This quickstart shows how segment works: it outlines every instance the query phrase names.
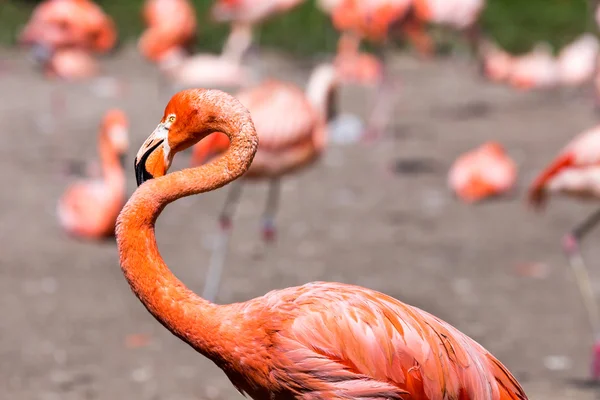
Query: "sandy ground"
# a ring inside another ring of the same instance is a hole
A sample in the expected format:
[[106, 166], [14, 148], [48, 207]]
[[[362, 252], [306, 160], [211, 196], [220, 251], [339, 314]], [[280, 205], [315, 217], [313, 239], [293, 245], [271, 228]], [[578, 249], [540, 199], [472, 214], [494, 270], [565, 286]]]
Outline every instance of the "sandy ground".
[[[590, 211], [594, 205], [556, 199], [544, 214], [531, 213], [522, 201], [527, 183], [572, 136], [595, 122], [589, 92], [520, 94], [480, 81], [474, 66], [457, 59], [422, 64], [405, 55], [394, 59], [394, 68], [403, 81], [392, 131], [387, 140], [371, 145], [333, 146], [319, 165], [285, 182], [279, 219], [279, 240], [273, 248], [265, 249], [258, 234], [266, 187], [261, 184], [246, 188], [237, 218], [219, 303], [243, 301], [272, 290], [316, 280], [335, 280], [363, 285], [386, 293], [435, 314], [476, 339], [500, 359], [520, 379], [532, 399], [600, 399], [595, 390], [580, 383], [587, 377], [591, 337], [576, 288], [558, 244], [563, 233]], [[54, 205], [70, 179], [59, 176], [60, 167], [66, 160], [83, 161], [96, 159], [96, 127], [105, 108], [122, 106], [130, 116], [132, 131], [130, 165], [137, 148], [158, 122], [169, 95], [157, 92], [157, 72], [129, 49], [102, 63], [106, 70], [127, 84], [123, 98], [98, 98], [85, 85], [65, 85], [44, 81], [21, 54], [3, 49], [0, 58], [6, 71], [0, 77], [0, 171], [0, 299], [2, 318], [0, 336], [0, 397], [13, 400], [128, 399], [171, 400], [240, 398], [221, 371], [171, 335], [150, 316], [130, 291], [119, 269], [115, 242], [89, 243], [66, 237], [57, 224]], [[167, 208], [157, 223], [157, 237], [162, 254], [175, 273], [195, 291], [201, 290], [216, 224], [215, 217], [227, 192], [223, 190], [183, 200]], [[512, 196], [474, 206], [462, 204], [446, 189], [446, 173], [455, 157], [491, 138], [502, 142], [520, 166], [519, 185]], [[309, 65], [266, 54], [265, 71], [301, 83], [306, 79]], [[364, 113], [364, 92], [347, 88], [341, 101], [344, 110]], [[540, 280], [515, 273], [519, 263], [545, 263], [549, 274]], [[594, 260], [600, 259], [600, 249], [592, 245], [600, 235], [595, 231], [584, 246], [598, 288], [600, 278]], [[49, 118], [51, 93], [62, 93], [65, 101], [65, 115], [56, 122]], [[422, 166], [415, 171], [391, 175], [389, 168], [397, 163]], [[132, 348], [130, 335], [141, 335], [141, 346]], [[129, 192], [135, 189], [134, 173], [130, 171]], [[175, 163], [179, 167], [187, 164], [187, 154]]]

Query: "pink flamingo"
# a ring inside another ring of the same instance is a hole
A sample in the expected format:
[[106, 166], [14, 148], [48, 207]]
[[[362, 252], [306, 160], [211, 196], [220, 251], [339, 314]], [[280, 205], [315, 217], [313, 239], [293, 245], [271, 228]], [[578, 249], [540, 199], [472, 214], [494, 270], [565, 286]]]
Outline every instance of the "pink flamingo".
[[188, 56], [182, 48], [178, 47], [164, 53], [159, 63], [159, 67], [165, 78], [172, 84], [177, 87], [190, 87], [192, 86], [229, 88], [234, 87], [238, 88], [255, 79], [256, 72], [243, 65], [241, 59], [234, 60], [220, 55], [206, 53], [202, 53]]
[[434, 44], [425, 31], [426, 25], [431, 24], [439, 25], [451, 28], [461, 32], [464, 32], [471, 46], [473, 52], [478, 53], [481, 35], [478, 21], [479, 17], [485, 6], [485, 0], [413, 0], [413, 5], [412, 12], [405, 24], [400, 25], [401, 30], [412, 40], [420, 52], [425, 55], [431, 55], [434, 50]]
[[[152, 315], [171, 332], [220, 367], [240, 393], [253, 399], [289, 400], [378, 399], [442, 399], [527, 400], [527, 396], [513, 375], [492, 355], [476, 342], [453, 327], [428, 313], [373, 290], [347, 284], [318, 282], [271, 292], [243, 303], [216, 305], [195, 294], [173, 275], [160, 255], [155, 236], [155, 223], [164, 207], [180, 198], [217, 189], [244, 175], [249, 168], [257, 151], [259, 139], [248, 111], [241, 103], [223, 92], [196, 89], [177, 93], [168, 103], [158, 126], [138, 151], [135, 166], [138, 188], [123, 209], [117, 222], [117, 240], [122, 271], [133, 292]], [[229, 149], [222, 157], [206, 165], [165, 175], [176, 153], [194, 144], [213, 132], [223, 132], [232, 141]]]
[[515, 56], [507, 52], [491, 41], [485, 40], [481, 42], [479, 47], [482, 71], [484, 77], [496, 83], [507, 82], [510, 75], [512, 67], [515, 61]]
[[[334, 8], [332, 12], [332, 18], [334, 25], [338, 31], [344, 32], [340, 42], [340, 57], [346, 57], [355, 62], [365, 62], [359, 57], [358, 48], [361, 40], [366, 39], [385, 47], [390, 29], [395, 23], [404, 19], [409, 11], [412, 0], [341, 0]], [[396, 80], [391, 78], [384, 61], [376, 66], [371, 74], [378, 78], [378, 85], [376, 93], [376, 97], [369, 114], [364, 139], [371, 140], [380, 137], [387, 126], [394, 103], [392, 99], [398, 86]], [[369, 64], [376, 65], [373, 61], [369, 59]], [[343, 51], [346, 46], [349, 51]], [[382, 51], [382, 58], [386, 52]]]
[[460, 197], [465, 201], [470, 203], [479, 201], [490, 196], [498, 195], [509, 191], [514, 185], [516, 181], [517, 171], [515, 163], [509, 158], [504, 149], [499, 143], [493, 142], [489, 142], [472, 151], [465, 154], [458, 158], [450, 169], [448, 180], [448, 184], [456, 193]]
[[[270, 186], [268, 198], [263, 217], [263, 238], [267, 241], [273, 240], [275, 235], [275, 225], [274, 221], [279, 202], [280, 180], [284, 177], [313, 164], [319, 159], [325, 148], [327, 139], [327, 122], [332, 118], [335, 111], [333, 107], [337, 78], [333, 66], [325, 63], [316, 67], [311, 75], [305, 92], [293, 84], [274, 80], [265, 81], [261, 85], [238, 92], [237, 97], [250, 111], [260, 139], [260, 147], [252, 164], [242, 180], [236, 182], [230, 191], [220, 215], [221, 236], [211, 262], [204, 292], [206, 298], [212, 298], [216, 295], [232, 226], [232, 217], [234, 209], [240, 198], [243, 181], [268, 181]], [[216, 133], [194, 146], [191, 166], [201, 165], [213, 156], [222, 153], [230, 146], [227, 136], [221, 133]]]
[[541, 88], [541, 89], [556, 87], [560, 81], [560, 77], [557, 63], [549, 45], [545, 43], [540, 43], [534, 47], [532, 51], [528, 53], [514, 58], [508, 78], [508, 83], [513, 87], [522, 91]]
[[[143, 33], [138, 42], [138, 47], [140, 51], [147, 59], [157, 62], [167, 53], [172, 50], [178, 48], [190, 48], [195, 38], [197, 27], [195, 11], [189, 0], [146, 0], [143, 9], [143, 16], [147, 26], [147, 30]], [[169, 18], [165, 18], [168, 14]]]
[[[597, 199], [600, 195], [600, 125], [577, 135], [538, 176], [531, 185], [528, 198], [530, 204], [536, 209], [543, 209], [549, 194], [562, 194], [582, 199]], [[600, 221], [600, 211], [596, 211], [586, 219], [572, 229], [563, 239], [563, 249], [576, 278], [596, 343], [593, 348], [592, 375], [595, 379], [600, 379], [600, 322], [597, 303], [594, 296], [588, 273], [579, 248], [579, 244], [587, 233]]]
[[63, 228], [71, 235], [93, 239], [100, 239], [114, 234], [116, 219], [126, 199], [126, 182], [122, 162], [128, 148], [128, 122], [125, 114], [119, 110], [109, 110], [105, 115], [102, 122], [98, 143], [103, 177], [94, 179], [78, 182], [69, 187], [59, 201], [57, 211], [59, 221]]
[[44, 53], [67, 47], [75, 47], [98, 53], [105, 53], [113, 48], [116, 43], [117, 36], [114, 23], [110, 17], [97, 5], [89, 0], [46, 0], [36, 7], [30, 20], [19, 35], [19, 42], [23, 45], [32, 45], [43, 48], [37, 51]]
[[231, 23], [231, 29], [230, 34], [225, 43], [222, 53], [226, 58], [231, 58], [235, 60], [244, 57], [251, 46], [253, 41], [253, 30], [254, 26], [272, 17], [289, 11], [304, 2], [306, 0], [216, 0], [211, 10], [211, 15], [214, 21]]
[[589, 33], [580, 36], [561, 50], [557, 58], [557, 65], [560, 84], [566, 86], [579, 86], [592, 80], [596, 71], [599, 55], [600, 45], [595, 35]]

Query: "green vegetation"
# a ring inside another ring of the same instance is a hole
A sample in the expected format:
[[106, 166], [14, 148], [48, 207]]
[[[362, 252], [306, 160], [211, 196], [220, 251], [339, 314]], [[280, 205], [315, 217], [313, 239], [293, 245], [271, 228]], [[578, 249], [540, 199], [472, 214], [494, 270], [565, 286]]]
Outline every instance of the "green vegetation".
[[[488, 0], [488, 5], [483, 16], [483, 26], [485, 31], [511, 52], [521, 52], [530, 49], [537, 41], [547, 41], [556, 47], [560, 47], [584, 31], [595, 29], [593, 18], [588, 9], [587, 0]], [[334, 50], [337, 36], [326, 16], [314, 7], [314, 0], [308, 0], [305, 4], [293, 12], [270, 21], [260, 28], [260, 40], [263, 45], [287, 50], [293, 53], [305, 55], [313, 53]], [[138, 36], [142, 28], [140, 13], [143, 0], [96, 0], [115, 20], [118, 26], [121, 39], [125, 41]], [[0, 44], [14, 44], [15, 32], [24, 24], [36, 2], [21, 0], [0, 0]], [[207, 11], [212, 4], [212, 0], [195, 0], [199, 18], [199, 47], [208, 50], [219, 50], [228, 30], [226, 26], [212, 24], [208, 18]]]

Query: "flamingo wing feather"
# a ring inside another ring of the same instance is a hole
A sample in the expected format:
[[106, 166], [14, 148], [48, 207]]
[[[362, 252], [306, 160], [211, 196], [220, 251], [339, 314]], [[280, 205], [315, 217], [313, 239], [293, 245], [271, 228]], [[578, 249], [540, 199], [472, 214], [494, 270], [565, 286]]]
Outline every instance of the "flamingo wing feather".
[[429, 399], [526, 399], [524, 392], [503, 365], [477, 343], [448, 324], [417, 308], [406, 305], [391, 297], [368, 289], [349, 285], [318, 282], [289, 290], [277, 291], [273, 300], [278, 305], [283, 302], [294, 305], [295, 310], [289, 310], [290, 320], [288, 328], [277, 331], [273, 340], [281, 353], [274, 377], [288, 390], [298, 393], [306, 392], [319, 393], [318, 398], [402, 399], [410, 398]]

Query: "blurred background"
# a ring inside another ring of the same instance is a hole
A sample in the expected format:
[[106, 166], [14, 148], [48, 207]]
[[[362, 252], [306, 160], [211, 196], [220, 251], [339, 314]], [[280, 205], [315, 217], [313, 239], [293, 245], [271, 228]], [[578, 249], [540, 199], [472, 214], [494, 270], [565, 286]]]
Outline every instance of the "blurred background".
[[[575, 136], [598, 125], [596, 69], [578, 85], [524, 83], [515, 78], [511, 85], [485, 75], [486, 55], [471, 55], [463, 36], [433, 24], [429, 31], [439, 51], [425, 58], [401, 37], [395, 37], [385, 49], [385, 72], [395, 83], [385, 95], [378, 85], [340, 84], [337, 102], [340, 119], [318, 163], [282, 179], [275, 242], [263, 242], [261, 218], [268, 192], [267, 180], [245, 186], [237, 211], [216, 303], [242, 302], [273, 290], [317, 280], [347, 282], [375, 289], [432, 313], [472, 337], [502, 361], [520, 381], [531, 399], [600, 399], [600, 391], [590, 379], [598, 352], [576, 281], [561, 246], [561, 238], [595, 209], [596, 203], [556, 197], [543, 212], [534, 212], [527, 202], [529, 186]], [[0, 203], [0, 398], [25, 400], [120, 399], [176, 400], [241, 398], [222, 372], [156, 323], [132, 293], [120, 270], [115, 238], [88, 240], [69, 230], [62, 205], [72, 184], [104, 174], [98, 143], [106, 129], [106, 111], [117, 107], [126, 115], [129, 147], [122, 172], [125, 186], [115, 202], [129, 197], [136, 189], [133, 162], [137, 150], [163, 116], [164, 107], [175, 90], [157, 66], [142, 55], [136, 43], [145, 28], [141, 0], [100, 0], [96, 2], [114, 22], [119, 41], [114, 49], [95, 58], [101, 71], [93, 78], [79, 80], [50, 77], [39, 67], [47, 49], [18, 46], [18, 39], [39, 1], [0, 0]], [[543, 41], [553, 58], [585, 33], [597, 34], [594, 8], [584, 0], [487, 0], [479, 19], [486, 38], [510, 56], [528, 55]], [[308, 0], [293, 9], [267, 19], [254, 27], [260, 50], [253, 60], [261, 78], [276, 78], [305, 88], [315, 65], [335, 59], [340, 34], [329, 16]], [[180, 200], [165, 209], [156, 226], [157, 242], [163, 257], [177, 276], [198, 294], [203, 290], [212, 253], [220, 238], [218, 218], [229, 188]], [[192, 0], [197, 22], [194, 52], [217, 54], [222, 49], [231, 27], [210, 18], [211, 0]], [[487, 143], [500, 143], [501, 150], [489, 162], [466, 161], [467, 188], [460, 189], [451, 176], [459, 158]], [[581, 243], [584, 259], [588, 261], [594, 295], [600, 290], [598, 231], [591, 231]], [[387, 128], [374, 139], [360, 141], [379, 97], [392, 108], [387, 114]], [[90, 199], [67, 201], [70, 207], [93, 214], [108, 202], [103, 194]], [[190, 151], [176, 157], [172, 170], [190, 166]], [[379, 56], [379, 43], [363, 40], [361, 51]], [[507, 184], [488, 181], [486, 173], [500, 168]], [[599, 184], [595, 174], [586, 183]], [[581, 168], [597, 164], [599, 157]]]

